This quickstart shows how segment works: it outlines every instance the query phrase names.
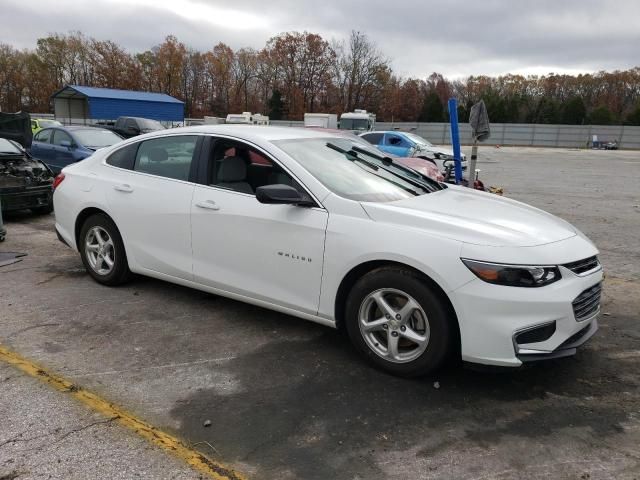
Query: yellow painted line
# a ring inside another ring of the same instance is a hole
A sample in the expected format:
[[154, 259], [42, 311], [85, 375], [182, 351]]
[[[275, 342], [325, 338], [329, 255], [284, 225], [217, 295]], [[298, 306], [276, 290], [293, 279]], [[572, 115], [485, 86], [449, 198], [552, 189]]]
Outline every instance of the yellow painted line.
[[157, 446], [172, 453], [187, 463], [198, 472], [217, 480], [246, 480], [244, 476], [231, 468], [211, 459], [191, 448], [175, 437], [139, 419], [121, 408], [82, 388], [70, 381], [51, 372], [24, 358], [18, 354], [0, 345], [0, 360], [12, 365], [28, 375], [38, 379], [58, 390], [71, 396], [95, 411], [112, 418], [117, 422]]

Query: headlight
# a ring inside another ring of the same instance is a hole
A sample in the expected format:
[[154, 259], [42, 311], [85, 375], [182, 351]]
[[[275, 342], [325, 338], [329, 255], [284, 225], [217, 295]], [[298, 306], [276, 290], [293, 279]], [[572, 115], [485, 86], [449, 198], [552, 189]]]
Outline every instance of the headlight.
[[506, 286], [525, 287], [541, 287], [552, 283], [560, 279], [561, 275], [557, 266], [535, 266], [513, 265], [490, 263], [467, 259], [461, 259], [464, 264], [479, 278], [484, 281], [489, 283]]

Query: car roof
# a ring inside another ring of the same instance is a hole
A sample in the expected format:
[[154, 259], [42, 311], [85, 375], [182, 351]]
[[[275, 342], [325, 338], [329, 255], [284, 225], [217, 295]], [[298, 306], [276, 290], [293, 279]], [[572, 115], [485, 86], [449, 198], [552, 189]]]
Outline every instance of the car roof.
[[178, 133], [183, 134], [195, 133], [200, 134], [204, 133], [237, 136], [246, 140], [263, 141], [271, 142], [280, 140], [301, 139], [326, 138], [329, 137], [344, 138], [344, 135], [339, 134], [326, 131], [317, 131], [306, 128], [273, 126], [245, 125], [238, 124], [226, 125], [208, 125], [184, 127], [169, 129], [144, 135], [145, 138], [152, 138], [152, 137]]
[[95, 127], [90, 125], [78, 125], [66, 126], [57, 126], [47, 127], [42, 130], [61, 130], [69, 132], [84, 130], [96, 130], [111, 131], [111, 130], [99, 127]]
[[372, 134], [370, 133], [383, 134], [391, 133], [398, 134], [402, 134], [413, 133], [399, 130], [383, 130], [385, 131], [379, 130], [374, 130], [376, 131], [365, 132], [362, 134]]

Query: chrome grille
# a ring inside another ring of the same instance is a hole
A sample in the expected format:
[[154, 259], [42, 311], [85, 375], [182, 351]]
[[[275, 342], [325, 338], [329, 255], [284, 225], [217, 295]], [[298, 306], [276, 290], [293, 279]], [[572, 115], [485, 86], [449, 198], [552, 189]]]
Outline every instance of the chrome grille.
[[582, 321], [592, 316], [599, 311], [600, 305], [602, 287], [600, 283], [584, 291], [572, 302], [574, 314], [577, 321]]
[[595, 269], [600, 266], [597, 256], [593, 256], [582, 260], [565, 264], [563, 266], [578, 275], [588, 272]]

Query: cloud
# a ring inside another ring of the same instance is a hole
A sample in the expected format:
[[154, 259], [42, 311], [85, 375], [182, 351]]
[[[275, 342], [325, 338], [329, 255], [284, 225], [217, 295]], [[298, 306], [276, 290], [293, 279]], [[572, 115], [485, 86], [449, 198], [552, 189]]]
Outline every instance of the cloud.
[[635, 0], [619, 0], [614, 3], [603, 0], [486, 0], [479, 2], [464, 0], [402, 0], [391, 3], [387, 0], [306, 2], [291, 0], [247, 0], [237, 2], [194, 0], [97, 0], [81, 2], [71, 0], [15, 2], [0, 0], [4, 20], [2, 41], [20, 48], [33, 48], [37, 38], [56, 32], [80, 31], [95, 38], [112, 40], [133, 51], [141, 51], [152, 47], [171, 34], [193, 48], [205, 50], [222, 41], [235, 48], [246, 47], [261, 48], [270, 37], [290, 30], [318, 32], [328, 39], [345, 39], [353, 29], [367, 33], [391, 61], [395, 70], [402, 75], [425, 76], [434, 71], [455, 77], [476, 74], [571, 72], [623, 69], [638, 65], [637, 47], [640, 43], [640, 33], [635, 20], [640, 17], [640, 3]]

